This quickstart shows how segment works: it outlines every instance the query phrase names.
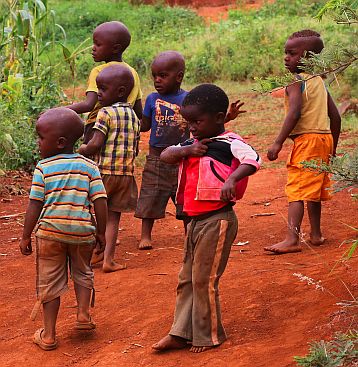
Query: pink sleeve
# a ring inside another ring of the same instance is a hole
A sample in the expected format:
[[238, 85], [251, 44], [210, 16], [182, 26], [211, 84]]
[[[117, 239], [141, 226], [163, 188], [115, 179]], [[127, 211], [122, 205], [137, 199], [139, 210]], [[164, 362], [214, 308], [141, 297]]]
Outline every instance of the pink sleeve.
[[240, 164], [248, 164], [253, 166], [257, 168], [256, 169], [257, 171], [260, 167], [262, 162], [260, 157], [256, 151], [248, 144], [238, 139], [235, 139], [231, 144], [231, 151], [234, 157], [238, 159], [240, 162]]

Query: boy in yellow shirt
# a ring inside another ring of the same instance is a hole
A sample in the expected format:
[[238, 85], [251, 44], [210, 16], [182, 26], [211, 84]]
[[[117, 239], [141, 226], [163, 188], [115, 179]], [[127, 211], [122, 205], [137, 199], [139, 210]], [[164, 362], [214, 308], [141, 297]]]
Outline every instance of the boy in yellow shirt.
[[282, 241], [264, 249], [276, 254], [300, 252], [301, 248], [299, 235], [304, 212], [304, 201], [307, 201], [307, 207], [311, 229], [310, 242], [314, 245], [321, 245], [324, 241], [321, 230], [321, 201], [331, 199], [328, 189], [331, 184], [327, 173], [318, 174], [303, 168], [301, 162], [311, 160], [318, 160], [328, 163], [330, 156], [335, 155], [337, 145], [340, 133], [341, 121], [336, 105], [327, 90], [321, 77], [309, 75], [302, 70], [301, 58], [309, 56], [308, 52], [320, 53], [324, 47], [320, 34], [311, 30], [303, 30], [294, 33], [289, 37], [285, 45], [285, 66], [295, 77], [297, 81], [285, 88], [285, 102], [286, 116], [282, 129], [266, 155], [270, 161], [276, 160], [284, 142], [289, 137], [293, 140], [294, 144], [287, 161], [288, 179], [286, 187], [286, 193], [289, 202], [288, 217], [288, 227], [286, 238]]
[[131, 40], [131, 36], [129, 31], [123, 23], [116, 21], [112, 21], [103, 23], [96, 27], [93, 34], [93, 39], [92, 56], [95, 62], [100, 62], [104, 61], [105, 63], [93, 68], [88, 79], [88, 86], [86, 92], [86, 100], [66, 106], [78, 113], [84, 113], [89, 112], [87, 120], [85, 124], [84, 142], [88, 143], [92, 136], [92, 129], [96, 120], [97, 114], [102, 106], [98, 101], [96, 79], [101, 70], [112, 65], [122, 65], [127, 67], [131, 70], [134, 80], [134, 84], [133, 88], [128, 96], [127, 102], [130, 103], [138, 118], [141, 119], [142, 115], [142, 106], [141, 102], [142, 94], [139, 77], [137, 73], [133, 68], [123, 61], [122, 55], [129, 45]]

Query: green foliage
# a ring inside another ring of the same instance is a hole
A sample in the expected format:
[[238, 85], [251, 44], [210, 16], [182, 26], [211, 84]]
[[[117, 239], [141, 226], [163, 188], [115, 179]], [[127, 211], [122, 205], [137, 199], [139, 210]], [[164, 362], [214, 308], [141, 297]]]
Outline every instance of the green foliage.
[[58, 68], [61, 64], [55, 63], [47, 55], [55, 50], [58, 32], [64, 39], [65, 33], [62, 27], [55, 22], [54, 12], [48, 8], [46, 0], [9, 0], [1, 5], [0, 34], [0, 113], [1, 117], [0, 124], [0, 167], [8, 169], [31, 165], [36, 158], [36, 142], [34, 130], [34, 121], [38, 113], [59, 103], [62, 96], [62, 91], [58, 82]]
[[310, 343], [309, 354], [303, 357], [294, 357], [295, 360], [298, 366], [307, 367], [327, 367], [354, 366], [358, 358], [358, 331], [352, 330], [345, 334], [341, 334], [339, 333], [334, 336], [333, 340], [327, 342], [322, 340], [319, 342]]
[[[162, 50], [174, 49], [182, 52], [186, 59], [187, 67], [186, 78], [190, 83], [211, 82], [218, 80], [241, 81], [273, 75], [283, 77], [286, 72], [283, 65], [283, 48], [288, 35], [304, 27], [315, 29], [322, 33], [327, 44], [344, 43], [353, 39], [350, 29], [343, 29], [339, 33], [331, 22], [324, 19], [321, 23], [312, 18], [325, 1], [301, 0], [286, 1], [278, 0], [273, 4], [267, 4], [258, 10], [248, 11], [230, 11], [230, 16], [228, 20], [205, 27], [202, 19], [189, 9], [160, 5], [131, 5], [138, 2], [102, 0], [100, 6], [93, 0], [67, 2], [56, 0], [50, 0], [51, 5], [55, 8], [58, 21], [67, 29], [71, 30], [67, 35], [67, 47], [72, 47], [92, 36], [93, 29], [102, 22], [112, 20], [124, 21], [132, 33], [132, 43], [124, 55], [124, 59], [137, 70], [142, 77], [148, 77], [150, 72], [150, 64], [156, 54]], [[82, 83], [86, 81], [90, 70], [94, 66], [90, 53], [76, 57], [77, 80]], [[358, 84], [349, 80], [357, 78], [352, 71], [343, 82], [354, 86]], [[72, 78], [69, 72], [63, 72], [62, 81], [68, 84]], [[54, 58], [59, 57], [59, 52]]]
[[347, 153], [343, 155], [331, 158], [330, 163], [321, 162], [313, 160], [307, 162], [303, 162], [303, 167], [316, 171], [320, 173], [324, 172], [332, 174], [332, 178], [334, 182], [334, 188], [335, 192], [338, 192], [348, 188], [358, 188], [358, 147], [350, 154]]

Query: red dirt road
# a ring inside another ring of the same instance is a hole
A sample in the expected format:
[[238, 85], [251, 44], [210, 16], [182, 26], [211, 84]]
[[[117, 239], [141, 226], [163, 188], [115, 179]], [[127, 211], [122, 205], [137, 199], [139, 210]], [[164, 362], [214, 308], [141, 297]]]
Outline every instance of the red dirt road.
[[[26, 258], [19, 253], [18, 242], [22, 228], [22, 218], [0, 219], [0, 308], [0, 366], [121, 366], [125, 367], [146, 366], [185, 367], [189, 366], [236, 367], [282, 367], [295, 366], [291, 356], [306, 354], [307, 342], [331, 335], [335, 329], [344, 330], [355, 323], [352, 311], [335, 305], [339, 301], [352, 299], [347, 290], [337, 278], [341, 278], [353, 294], [357, 295], [357, 256], [345, 265], [339, 265], [330, 276], [329, 271], [344, 251], [339, 246], [343, 240], [353, 236], [352, 231], [342, 223], [353, 223], [357, 208], [347, 193], [340, 193], [324, 206], [323, 229], [328, 240], [325, 245], [311, 250], [305, 246], [303, 253], [275, 256], [265, 254], [262, 247], [281, 239], [285, 228], [286, 202], [283, 193], [285, 169], [264, 169], [251, 178], [246, 197], [236, 206], [240, 227], [237, 241], [250, 241], [248, 245], [233, 247], [228, 266], [221, 283], [221, 297], [223, 318], [229, 339], [219, 348], [197, 355], [184, 350], [160, 354], [151, 352], [151, 345], [167, 333], [170, 327], [174, 308], [176, 283], [182, 257], [183, 231], [179, 222], [170, 214], [156, 224], [154, 232], [155, 248], [150, 251], [140, 251], [136, 248], [140, 232], [140, 221], [129, 215], [123, 216], [116, 257], [121, 260], [125, 257], [128, 269], [118, 273], [104, 274], [97, 267], [95, 274], [97, 297], [93, 315], [98, 327], [95, 332], [79, 332], [74, 330], [75, 318], [75, 301], [73, 289], [63, 297], [58, 322], [59, 347], [56, 351], [42, 352], [30, 341], [34, 331], [41, 326], [41, 316], [33, 323], [28, 317], [35, 301], [35, 274], [34, 255]], [[24, 212], [27, 202], [26, 195], [9, 197], [2, 195], [0, 216]], [[314, 286], [301, 281], [292, 273], [300, 273], [323, 283], [324, 291], [316, 290]], [[10, 175], [1, 183], [20, 183], [27, 188], [30, 182], [28, 178], [14, 178]], [[274, 212], [275, 216], [250, 218], [252, 214]], [[302, 231], [309, 231], [306, 219]], [[171, 204], [167, 211], [174, 212]]]

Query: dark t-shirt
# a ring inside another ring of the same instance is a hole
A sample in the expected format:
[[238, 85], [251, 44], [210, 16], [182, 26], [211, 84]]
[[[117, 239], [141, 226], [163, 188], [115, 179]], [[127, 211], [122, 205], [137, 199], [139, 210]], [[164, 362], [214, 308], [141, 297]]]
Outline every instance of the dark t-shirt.
[[179, 143], [183, 142], [189, 138], [189, 132], [187, 124], [180, 113], [180, 109], [187, 92], [183, 90], [179, 90], [176, 94], [161, 95], [158, 93], [152, 93], [147, 97], [143, 114], [147, 117], [151, 119], [151, 131], [149, 143], [152, 146], [161, 148], [179, 144]]

